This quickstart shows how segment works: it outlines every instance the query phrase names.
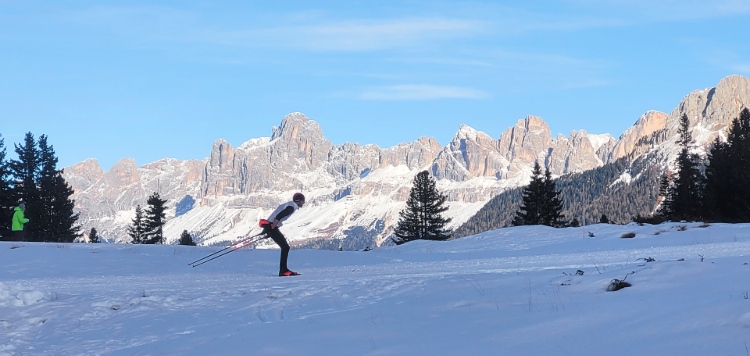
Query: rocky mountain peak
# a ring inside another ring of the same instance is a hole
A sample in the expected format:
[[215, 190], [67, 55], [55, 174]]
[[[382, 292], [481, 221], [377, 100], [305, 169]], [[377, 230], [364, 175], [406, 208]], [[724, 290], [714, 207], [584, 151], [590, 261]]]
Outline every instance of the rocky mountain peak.
[[[734, 119], [738, 117], [740, 111], [744, 108], [750, 107], [750, 78], [737, 75], [732, 75], [721, 80], [714, 89], [709, 89], [697, 92], [696, 95], [701, 98], [697, 98], [691, 103], [697, 107], [686, 105], [688, 117], [696, 122], [690, 121], [703, 129], [713, 132], [717, 132], [729, 126]], [[702, 108], [699, 104], [704, 104]], [[707, 138], [711, 141], [714, 139]]]
[[737, 75], [733, 75], [723, 78], [716, 87], [693, 91], [684, 98], [677, 107], [669, 115], [665, 126], [666, 132], [664, 136], [669, 142], [676, 142], [679, 135], [678, 130], [681, 117], [686, 115], [690, 123], [692, 137], [698, 149], [703, 150], [731, 125], [732, 121], [739, 116], [739, 112], [744, 108], [750, 107], [750, 78]]
[[509, 160], [524, 165], [533, 165], [533, 162], [539, 160], [543, 162], [547, 153], [547, 149], [552, 146], [551, 131], [545, 121], [539, 117], [529, 115], [524, 119], [518, 120], [515, 126], [505, 131], [501, 136], [499, 143], [500, 153]]
[[285, 141], [292, 141], [297, 140], [301, 137], [322, 137], [323, 135], [322, 131], [318, 123], [308, 118], [302, 113], [298, 112], [294, 112], [286, 115], [283, 119], [280, 126], [273, 128], [272, 140], [281, 139]]
[[222, 138], [215, 141], [212, 147], [209, 159], [209, 165], [212, 167], [217, 167], [220, 171], [231, 167], [232, 161], [234, 155], [235, 149], [226, 140]]
[[[461, 124], [459, 129], [454, 136], [452, 141], [458, 141], [466, 139], [476, 141], [478, 136], [485, 133], [478, 131], [471, 127], [465, 124]], [[488, 137], [490, 136], [484, 134]]]
[[67, 177], [68, 183], [75, 187], [80, 187], [86, 189], [98, 181], [104, 176], [105, 172], [100, 166], [97, 160], [92, 158], [89, 158], [75, 165], [64, 168], [63, 173]]
[[548, 124], [542, 118], [537, 116], [529, 115], [524, 120], [519, 120], [519, 124], [522, 121], [526, 131], [534, 133], [543, 132], [549, 132], [550, 130]]
[[318, 123], [308, 118], [302, 113], [297, 112], [286, 115], [279, 128], [275, 126], [271, 140], [271, 161], [273, 165], [287, 166], [288, 165], [297, 166], [301, 164], [311, 169], [319, 168], [327, 158], [328, 152], [333, 146], [331, 142], [325, 137]]
[[70, 173], [74, 173], [77, 175], [84, 175], [90, 177], [100, 177], [104, 174], [104, 170], [100, 166], [97, 160], [93, 158], [89, 158], [79, 163], [69, 167], [66, 167], [65, 170]]
[[138, 169], [136, 162], [133, 158], [123, 158], [116, 163], [107, 173], [108, 180], [120, 186], [127, 186], [139, 182], [140, 179]]
[[615, 146], [612, 151], [611, 157], [610, 161], [615, 161], [630, 154], [636, 150], [636, 145], [640, 140], [651, 136], [656, 132], [665, 129], [668, 116], [664, 113], [657, 111], [648, 111], [639, 117], [635, 124], [624, 132]]

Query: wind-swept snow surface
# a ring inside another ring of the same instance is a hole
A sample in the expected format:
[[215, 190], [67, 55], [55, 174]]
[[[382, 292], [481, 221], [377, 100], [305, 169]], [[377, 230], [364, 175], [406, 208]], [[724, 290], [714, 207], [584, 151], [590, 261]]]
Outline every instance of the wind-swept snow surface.
[[[515, 227], [446, 242], [419, 241], [367, 251], [292, 250], [289, 265], [302, 276], [277, 278], [278, 250], [242, 249], [193, 269], [187, 264], [221, 248], [208, 247], [83, 244], [0, 243], [0, 355], [489, 355], [749, 355], [750, 342], [750, 225], [676, 223], [653, 226], [594, 225], [580, 228]], [[605, 291], [613, 279], [625, 280], [633, 286], [614, 292]], [[636, 233], [634, 238], [620, 238], [627, 233]]]

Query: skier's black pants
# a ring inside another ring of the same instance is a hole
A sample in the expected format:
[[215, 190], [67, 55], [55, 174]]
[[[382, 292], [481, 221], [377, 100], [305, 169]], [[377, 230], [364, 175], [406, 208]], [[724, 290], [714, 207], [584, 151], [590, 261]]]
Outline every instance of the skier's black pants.
[[286, 239], [283, 235], [278, 228], [272, 230], [270, 226], [266, 226], [264, 229], [264, 233], [268, 236], [279, 246], [281, 250], [280, 259], [280, 264], [279, 275], [287, 271], [288, 271], [287, 263], [290, 247]]
[[15, 241], [25, 241], [25, 232], [24, 230], [20, 230], [18, 231], [12, 231], [12, 240]]

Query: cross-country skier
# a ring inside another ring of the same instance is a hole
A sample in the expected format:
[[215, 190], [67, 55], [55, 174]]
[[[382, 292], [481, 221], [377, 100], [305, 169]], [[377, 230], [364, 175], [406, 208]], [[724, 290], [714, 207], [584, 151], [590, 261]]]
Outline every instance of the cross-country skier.
[[293, 276], [299, 274], [288, 269], [287, 262], [290, 247], [285, 237], [279, 229], [283, 224], [283, 222], [299, 208], [303, 206], [305, 202], [305, 196], [301, 193], [294, 193], [292, 201], [280, 205], [276, 209], [263, 224], [263, 232], [271, 238], [281, 248], [279, 276]]

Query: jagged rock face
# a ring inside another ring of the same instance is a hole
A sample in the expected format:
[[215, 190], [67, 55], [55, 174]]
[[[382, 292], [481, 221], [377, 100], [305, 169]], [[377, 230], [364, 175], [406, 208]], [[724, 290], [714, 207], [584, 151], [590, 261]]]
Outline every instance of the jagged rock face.
[[[680, 138], [678, 130], [682, 116], [686, 115], [690, 124], [690, 132], [693, 139], [691, 150], [703, 155], [717, 138], [724, 140], [726, 133], [734, 120], [739, 116], [739, 112], [744, 108], [750, 107], [750, 79], [744, 76], [734, 75], [722, 79], [715, 88], [694, 91], [686, 96], [669, 115], [650, 111], [640, 118], [636, 124], [624, 133], [613, 153], [613, 160], [624, 155], [638, 156], [647, 154], [664, 166], [672, 166], [679, 151], [677, 142]], [[623, 150], [617, 148], [629, 147]]]
[[478, 177], [493, 177], [499, 180], [527, 177], [531, 166], [537, 161], [548, 168], [553, 175], [560, 175], [575, 172], [579, 172], [601, 166], [604, 161], [600, 158], [608, 156], [615, 141], [612, 137], [604, 143], [596, 145], [585, 131], [573, 131], [569, 139], [561, 135], [552, 140], [549, 127], [541, 118], [530, 116], [522, 120], [519, 120], [516, 125], [503, 133], [498, 141], [485, 133], [474, 130], [467, 126], [463, 125], [451, 142], [440, 154], [436, 160], [433, 170], [436, 178], [457, 181], [465, 181]]
[[477, 131], [463, 124], [448, 146], [440, 152], [433, 166], [433, 173], [437, 179], [448, 179], [454, 181], [465, 181], [475, 177], [489, 177], [500, 178], [507, 170], [509, 161], [498, 152], [498, 141], [483, 132]]
[[661, 130], [665, 129], [667, 120], [667, 115], [663, 113], [655, 111], [648, 111], [639, 118], [634, 125], [626, 130], [620, 137], [619, 141], [612, 151], [611, 157], [608, 162], [613, 162], [620, 158], [627, 156], [636, 150], [637, 143], [644, 137], [648, 137]]
[[585, 131], [572, 131], [569, 139], [561, 135], [554, 141], [550, 154], [547, 160], [547, 166], [551, 173], [555, 175], [560, 175], [577, 172], [581, 172], [602, 166], [603, 162], [599, 157], [594, 145]]
[[115, 235], [125, 240], [125, 227], [130, 221], [133, 208], [137, 205], [145, 206], [147, 197], [155, 192], [159, 192], [162, 198], [168, 200], [168, 206], [173, 207], [187, 196], [197, 197], [206, 161], [165, 159], [151, 163], [139, 168], [133, 159], [125, 158], [116, 163], [108, 172], [104, 173], [95, 160], [88, 160], [64, 169], [63, 176], [75, 191], [72, 197], [75, 201], [77, 211], [81, 214], [79, 220], [85, 230], [95, 227], [103, 235]]
[[126, 158], [117, 162], [112, 168], [112, 169], [105, 174], [105, 179], [113, 185], [126, 187], [139, 182], [140, 178], [137, 165], [134, 159], [130, 158]]
[[197, 196], [198, 189], [202, 181], [203, 171], [206, 165], [205, 160], [189, 160], [163, 159], [143, 166], [139, 169], [140, 179], [141, 182], [148, 182], [143, 187], [150, 188], [155, 185], [155, 189], [145, 193], [149, 195], [158, 191], [163, 198], [172, 199], [182, 198], [187, 195]]
[[86, 190], [98, 181], [104, 176], [105, 172], [99, 165], [98, 161], [95, 159], [88, 159], [78, 164], [67, 168], [63, 170], [65, 174], [67, 183], [81, 191]]
[[501, 155], [505, 157], [510, 163], [506, 174], [501, 178], [508, 179], [518, 179], [524, 176], [527, 176], [530, 171], [528, 167], [533, 166], [534, 162], [538, 161], [543, 164], [552, 144], [551, 133], [548, 126], [541, 118], [533, 116], [528, 116], [527, 118], [518, 121], [516, 125], [502, 134], [498, 145]]
[[317, 122], [310, 120], [301, 113], [294, 113], [286, 116], [282, 122], [281, 127], [274, 128], [269, 147], [271, 165], [282, 172], [298, 172], [299, 170], [314, 171], [327, 161], [328, 154], [333, 146], [329, 140], [325, 138]]
[[528, 116], [527, 118], [518, 121], [514, 127], [504, 132], [501, 136], [499, 144], [500, 152], [510, 161], [519, 161], [533, 164], [536, 160], [545, 155], [545, 150], [551, 147], [551, 133], [548, 125], [541, 118], [534, 116]]
[[669, 115], [666, 126], [669, 136], [676, 136], [680, 118], [683, 114], [687, 115], [691, 126], [693, 139], [697, 142], [711, 142], [722, 132], [731, 125], [732, 121], [739, 116], [739, 112], [744, 108], [750, 108], [750, 79], [743, 76], [733, 75], [723, 79], [713, 88], [693, 92], [686, 96], [675, 110]]
[[609, 134], [605, 134], [603, 135], [596, 135], [593, 137], [589, 137], [595, 139], [591, 142], [598, 141], [599, 147], [595, 147], [596, 151], [596, 155], [599, 159], [601, 161], [605, 163], [610, 163], [610, 156], [618, 142], [616, 139]]
[[325, 175], [316, 175], [320, 184], [327, 185], [337, 182], [342, 183], [356, 179], [374, 169], [405, 164], [413, 170], [428, 165], [434, 158], [442, 147], [432, 138], [423, 137], [415, 142], [402, 144], [383, 150], [374, 145], [362, 146], [350, 143], [334, 147], [323, 135], [318, 124], [298, 112], [285, 116], [280, 127], [274, 128], [272, 138], [268, 139], [256, 139], [245, 143], [239, 148], [235, 149], [223, 139], [215, 142], [204, 175], [201, 191], [204, 204], [211, 204], [216, 196], [247, 195], [263, 190], [285, 191], [300, 190], [310, 185], [308, 181], [298, 178], [300, 172], [325, 172]]
[[[219, 196], [237, 193], [239, 184], [235, 180], [234, 160], [235, 152], [234, 148], [227, 142], [223, 139], [219, 139], [213, 145], [208, 163], [205, 168], [201, 192], [203, 196]], [[213, 178], [211, 180], [205, 179], [209, 177]]]
[[248, 142], [236, 150], [224, 140], [219, 140], [214, 143], [208, 165], [206, 166], [201, 189], [204, 204], [211, 204], [211, 197], [221, 196], [246, 195], [264, 189], [282, 191], [300, 190], [305, 184], [296, 177], [299, 172], [316, 171], [326, 163], [333, 145], [324, 137], [318, 124], [299, 113], [292, 113], [284, 118], [280, 127], [275, 127], [270, 140], [259, 139]]
[[361, 146], [356, 143], [345, 143], [344, 145], [333, 147], [329, 153], [328, 159], [330, 163], [328, 170], [329, 175], [340, 177], [340, 182], [349, 182], [365, 175], [374, 168], [380, 166], [380, 149], [374, 145]]
[[386, 149], [380, 151], [379, 168], [390, 166], [406, 165], [409, 169], [420, 169], [426, 167], [434, 160], [438, 153], [442, 148], [435, 139], [427, 137], [421, 137], [416, 142], [400, 144], [396, 146]]
[[650, 110], [639, 118], [618, 140], [609, 135], [592, 135], [582, 130], [552, 138], [549, 127], [540, 117], [528, 116], [503, 132], [498, 140], [463, 124], [446, 147], [429, 137], [383, 149], [376, 146], [351, 143], [335, 146], [324, 136], [318, 124], [298, 112], [287, 115], [269, 137], [252, 139], [235, 148], [223, 139], [215, 141], [207, 159], [200, 161], [163, 160], [138, 168], [132, 159], [123, 159], [107, 172], [101, 170], [93, 159], [65, 169], [64, 175], [75, 191], [74, 198], [82, 220], [104, 234], [122, 234], [130, 221], [135, 204], [144, 205], [148, 194], [159, 190], [170, 208], [182, 201], [181, 210], [195, 198], [200, 203], [180, 217], [168, 216], [167, 230], [175, 233], [167, 239], [175, 241], [183, 230], [200, 231], [200, 241], [210, 243], [244, 235], [277, 204], [290, 198], [293, 191], [304, 191], [308, 196], [308, 204], [296, 219], [285, 225], [292, 238], [345, 238], [351, 229], [367, 230], [381, 242], [391, 232], [410, 190], [414, 176], [421, 170], [429, 170], [438, 180], [438, 188], [447, 195], [454, 227], [466, 220], [487, 201], [504, 190], [526, 184], [535, 160], [547, 167], [554, 176], [588, 170], [627, 156], [637, 156], [652, 151], [661, 153], [660, 159], [668, 160], [674, 148], [664, 145], [674, 141], [680, 116], [684, 113], [689, 116], [697, 143], [709, 142], [728, 126], [750, 99], [750, 79], [739, 76], [724, 78], [715, 89], [694, 92], [687, 96], [670, 115]]

